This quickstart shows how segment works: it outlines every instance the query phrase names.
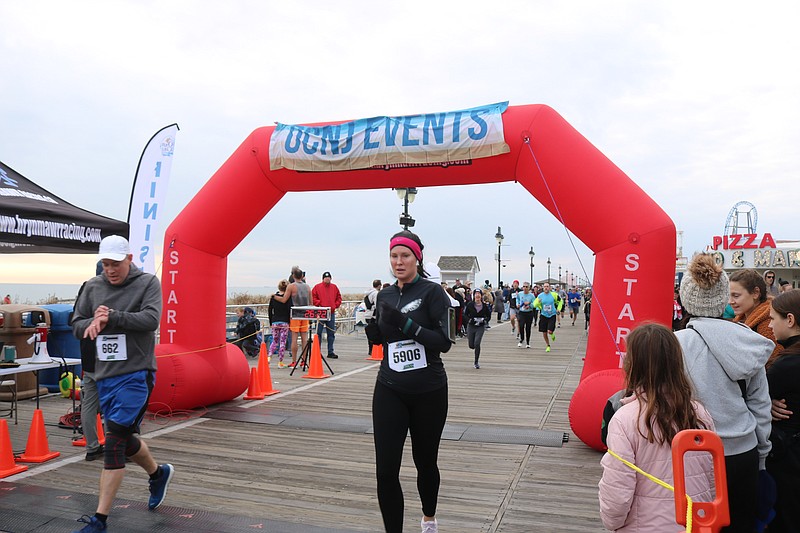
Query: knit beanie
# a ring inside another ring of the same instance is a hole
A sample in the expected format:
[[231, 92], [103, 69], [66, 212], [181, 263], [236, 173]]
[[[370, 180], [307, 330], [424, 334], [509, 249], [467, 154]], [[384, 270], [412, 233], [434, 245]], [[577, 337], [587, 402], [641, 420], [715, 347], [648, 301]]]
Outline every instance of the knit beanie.
[[698, 254], [691, 260], [686, 273], [682, 279], [680, 287], [681, 302], [685, 309], [693, 316], [718, 318], [722, 315], [729, 300], [729, 281], [727, 275], [709, 254]]

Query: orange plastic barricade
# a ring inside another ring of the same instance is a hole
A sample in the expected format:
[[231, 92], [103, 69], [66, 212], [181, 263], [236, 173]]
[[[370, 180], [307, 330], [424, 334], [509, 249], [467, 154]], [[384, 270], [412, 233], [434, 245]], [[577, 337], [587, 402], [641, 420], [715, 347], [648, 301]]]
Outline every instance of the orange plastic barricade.
[[712, 431], [704, 430], [683, 430], [676, 435], [672, 442], [672, 454], [674, 481], [674, 493], [676, 509], [676, 522], [687, 527], [687, 501], [685, 483], [684, 463], [683, 459], [686, 452], [702, 451], [711, 453], [713, 461], [716, 495], [713, 502], [693, 502], [691, 516], [692, 525], [691, 532], [696, 533], [718, 533], [722, 527], [730, 524], [727, 490], [727, 484], [723, 444], [717, 434]]

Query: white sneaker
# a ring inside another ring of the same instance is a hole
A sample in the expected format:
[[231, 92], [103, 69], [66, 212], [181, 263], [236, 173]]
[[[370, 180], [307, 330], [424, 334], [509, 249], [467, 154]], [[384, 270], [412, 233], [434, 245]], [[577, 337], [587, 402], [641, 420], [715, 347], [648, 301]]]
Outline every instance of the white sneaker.
[[526, 346], [526, 349], [530, 349], [530, 345], [528, 343]]
[[424, 521], [424, 518], [421, 522], [421, 533], [438, 533], [438, 524], [435, 517], [433, 521]]
[[522, 342], [519, 342], [518, 345], [519, 348], [523, 347], [522, 346]]

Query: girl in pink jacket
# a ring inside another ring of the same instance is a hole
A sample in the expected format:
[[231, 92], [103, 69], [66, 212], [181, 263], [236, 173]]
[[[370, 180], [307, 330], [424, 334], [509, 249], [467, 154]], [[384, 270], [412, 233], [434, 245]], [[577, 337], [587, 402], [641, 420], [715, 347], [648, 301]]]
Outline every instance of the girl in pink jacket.
[[[692, 386], [685, 372], [680, 344], [671, 330], [659, 324], [644, 324], [633, 330], [626, 339], [627, 351], [623, 365], [626, 377], [626, 393], [620, 408], [610, 421], [607, 442], [609, 450], [661, 480], [674, 486], [670, 444], [675, 434], [684, 429], [714, 429], [712, 418], [703, 406], [692, 400]], [[682, 532], [686, 530], [675, 521], [674, 496], [672, 492], [639, 474], [608, 453], [602, 458], [603, 474], [599, 484], [600, 516], [607, 530], [623, 532]], [[711, 455], [703, 451], [685, 454], [686, 490], [694, 501], [712, 501], [714, 497], [714, 481]]]

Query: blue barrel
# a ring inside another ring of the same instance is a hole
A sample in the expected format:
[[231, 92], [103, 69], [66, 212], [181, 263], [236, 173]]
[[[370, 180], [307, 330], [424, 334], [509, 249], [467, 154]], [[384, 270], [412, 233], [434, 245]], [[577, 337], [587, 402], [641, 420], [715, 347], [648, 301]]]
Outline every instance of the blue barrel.
[[[51, 319], [47, 345], [48, 351], [52, 359], [57, 360], [61, 357], [81, 359], [80, 342], [74, 337], [70, 323], [73, 311], [73, 304], [48, 304], [40, 306], [49, 311]], [[51, 392], [59, 392], [59, 369], [47, 369], [40, 372], [40, 385], [46, 387]], [[78, 378], [81, 374], [81, 366], [77, 365], [72, 370]]]

